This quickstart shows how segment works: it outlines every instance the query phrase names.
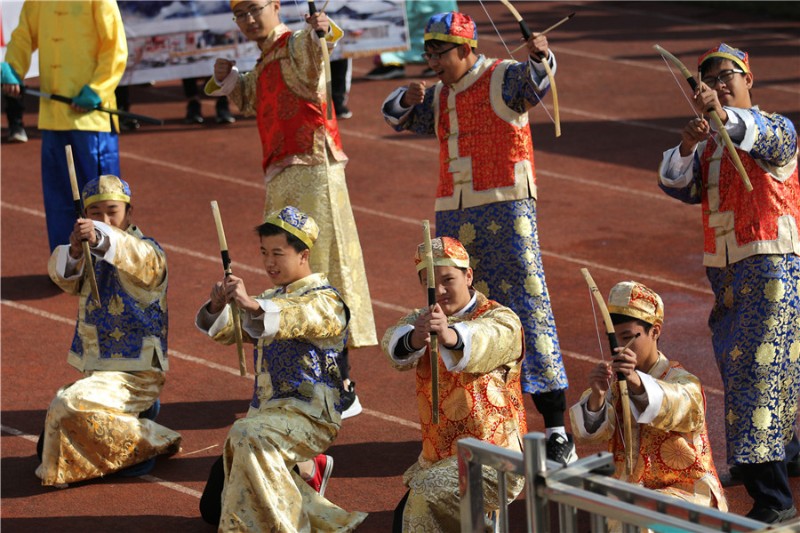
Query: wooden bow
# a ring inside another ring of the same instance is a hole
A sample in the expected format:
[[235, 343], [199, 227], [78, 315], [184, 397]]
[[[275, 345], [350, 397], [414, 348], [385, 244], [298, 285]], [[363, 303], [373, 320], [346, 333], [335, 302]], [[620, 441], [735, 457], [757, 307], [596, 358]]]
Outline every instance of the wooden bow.
[[[76, 218], [85, 218], [80, 193], [78, 186], [72, 150], [71, 145], [66, 145], [65, 148], [70, 182], [73, 198], [74, 207]], [[84, 257], [84, 269], [90, 285], [92, 297], [96, 306], [101, 307], [101, 301], [94, 269], [94, 265], [90, 248], [88, 241], [84, 239], [82, 242], [82, 246]]]
[[[211, 201], [211, 207], [218, 235], [219, 244], [224, 272], [226, 278], [232, 274], [231, 263], [226, 239], [217, 202], [218, 201]], [[230, 305], [233, 322], [234, 336], [237, 347], [240, 375], [244, 377], [247, 375], [243, 345], [241, 319], [238, 306], [235, 302], [231, 301]]]
[[[706, 111], [714, 123], [718, 133], [723, 140], [726, 147], [747, 191], [752, 191], [752, 187], [749, 178], [733, 143], [718, 114], [713, 108]], [[665, 58], [672, 62], [681, 72], [686, 79], [693, 91], [697, 90], [698, 84], [694, 77], [687, 67], [674, 55], [669, 52], [657, 44], [653, 47], [657, 51]]]
[[[330, 57], [324, 31], [318, 29], [316, 33], [320, 40], [321, 50], [323, 59], [326, 88], [326, 99], [327, 107], [326, 114], [328, 120], [332, 120], [332, 79]], [[314, 0], [308, 0], [309, 15], [312, 16], [317, 13], [317, 9]]]
[[[542, 64], [546, 72], [550, 86], [553, 100], [554, 114], [555, 136], [559, 138], [561, 134], [560, 115], [557, 91], [555, 79], [549, 64], [548, 59], [540, 55]], [[532, 32], [520, 13], [516, 9], [509, 0], [501, 0], [501, 3], [507, 8], [518, 23], [523, 37], [526, 42], [532, 37]]]
[[[625, 451], [625, 463], [626, 473], [631, 474], [633, 467], [633, 456], [632, 427], [630, 401], [626, 380], [624, 374], [618, 372], [616, 376], [618, 381], [619, 391], [622, 408], [623, 422], [623, 435]], [[581, 272], [588, 285], [590, 290], [598, 305], [604, 322], [612, 357], [616, 354], [616, 350], [619, 346], [616, 336], [612, 320], [604, 299], [587, 268], [582, 268]]]
[[[423, 261], [425, 265], [427, 276], [427, 301], [428, 305], [431, 309], [436, 305], [435, 284], [435, 277], [429, 220], [423, 220]], [[438, 339], [437, 335], [433, 331], [430, 335], [430, 355], [431, 377], [432, 413], [432, 420], [433, 424], [439, 424], [439, 388], [438, 365], [439, 356]]]

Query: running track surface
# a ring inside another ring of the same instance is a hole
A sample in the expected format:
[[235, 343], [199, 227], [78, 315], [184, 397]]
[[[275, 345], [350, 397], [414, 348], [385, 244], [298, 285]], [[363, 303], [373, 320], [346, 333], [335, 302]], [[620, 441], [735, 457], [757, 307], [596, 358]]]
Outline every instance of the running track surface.
[[[40, 180], [40, 137], [35, 127], [36, 101], [29, 101], [25, 119], [31, 140], [25, 145], [2, 145], [2, 526], [4, 531], [212, 531], [199, 517], [198, 502], [211, 464], [219, 454], [230, 424], [246, 412], [253, 379], [238, 376], [235, 348], [217, 346], [194, 329], [193, 316], [222, 272], [209, 201], [219, 201], [235, 271], [253, 291], [266, 287], [253, 228], [261, 220], [263, 200], [259, 142], [254, 120], [241, 118], [232, 126], [213, 125], [213, 100], [202, 103], [209, 125], [189, 126], [182, 124], [185, 107], [179, 82], [132, 89], [135, 112], [168, 119], [164, 127], [147, 126], [120, 139], [122, 174], [132, 185], [135, 221], [166, 248], [170, 267], [170, 367], [159, 422], [183, 434], [182, 453], [160, 460], [150, 476], [137, 479], [108, 478], [59, 490], [41, 487], [33, 472], [37, 465], [34, 446], [54, 391], [80, 376], [64, 361], [74, 328], [77, 299], [60, 293], [46, 278], [47, 248]], [[800, 22], [759, 17], [687, 3], [516, 3], [533, 29], [543, 29], [574, 10], [578, 15], [549, 36], [560, 66], [557, 73], [563, 135], [555, 139], [551, 121], [540, 106], [531, 111], [539, 189], [539, 229], [546, 273], [570, 384], [568, 399], [572, 405], [586, 386], [584, 377], [600, 356], [590, 297], [578, 269], [588, 266], [604, 295], [618, 281], [634, 278], [657, 290], [665, 300], [666, 326], [660, 348], [700, 377], [706, 388], [711, 438], [718, 469], [727, 473], [724, 456], [723, 399], [706, 321], [713, 300], [701, 264], [700, 209], [671, 200], [656, 188], [656, 170], [663, 150], [678, 143], [681, 128], [693, 114], [682, 90], [652, 46], [658, 43], [694, 67], [697, 56], [721, 40], [749, 51], [755, 75], [754, 101], [765, 109], [785, 114], [797, 124], [800, 113]], [[383, 98], [404, 80], [372, 82], [358, 79], [372, 68], [371, 58], [356, 59], [350, 106], [355, 116], [339, 126], [350, 161], [346, 174], [367, 268], [379, 336], [408, 309], [422, 305], [426, 297], [417, 284], [411, 257], [421, 237], [420, 219], [432, 219], [438, 147], [435, 140], [396, 134], [383, 123], [378, 111]], [[393, 372], [377, 347], [352, 352], [353, 375], [365, 413], [346, 421], [331, 453], [336, 463], [326, 496], [347, 509], [370, 512], [360, 531], [389, 532], [392, 511], [404, 491], [400, 477], [420, 452], [413, 374]], [[478, 3], [462, 2], [460, 7], [478, 21], [481, 51], [495, 57], [508, 56]], [[518, 26], [499, 3], [488, 2], [488, 9], [511, 49], [518, 45]], [[741, 485], [727, 489], [732, 512], [746, 514], [751, 504]], [[544, 430], [528, 396], [529, 430]], [[524, 528], [519, 502], [512, 506], [516, 532]], [[800, 507], [800, 479], [793, 479], [796, 503]], [[408, 75], [417, 75], [423, 67], [410, 66]], [[599, 450], [579, 447], [582, 456]], [[551, 98], [544, 105], [552, 116]]]

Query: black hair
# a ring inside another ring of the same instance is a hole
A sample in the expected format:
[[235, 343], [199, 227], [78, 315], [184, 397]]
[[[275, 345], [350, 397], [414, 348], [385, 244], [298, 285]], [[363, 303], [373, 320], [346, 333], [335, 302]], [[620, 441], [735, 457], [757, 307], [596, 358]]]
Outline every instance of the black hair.
[[261, 237], [266, 237], [284, 234], [286, 237], [287, 243], [299, 253], [309, 249], [305, 243], [297, 237], [284, 229], [270, 223], [263, 223], [255, 228], [256, 233]]
[[612, 313], [610, 315], [613, 324], [616, 325], [633, 322], [643, 327], [645, 334], [648, 334], [653, 325], [643, 320], [639, 319], [627, 315]]

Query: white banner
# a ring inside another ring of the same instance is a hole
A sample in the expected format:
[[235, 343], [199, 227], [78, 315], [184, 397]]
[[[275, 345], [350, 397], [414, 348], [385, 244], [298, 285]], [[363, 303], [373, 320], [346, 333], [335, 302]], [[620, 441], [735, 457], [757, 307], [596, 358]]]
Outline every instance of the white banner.
[[[256, 43], [247, 41], [234, 22], [228, 0], [162, 1], [134, 1], [118, 1], [125, 27], [129, 51], [128, 64], [121, 84], [126, 85], [187, 78], [211, 76], [214, 61], [218, 56], [234, 60], [243, 72], [252, 69], [261, 54]], [[377, 54], [384, 51], [407, 49], [409, 40], [403, 0], [330, 0], [324, 10], [345, 33], [332, 54], [333, 59]], [[292, 30], [304, 27], [304, 15], [308, 13], [308, 3], [298, 0], [284, 0], [281, 4], [281, 18]], [[325, 3], [318, 0], [316, 8], [321, 9]]]

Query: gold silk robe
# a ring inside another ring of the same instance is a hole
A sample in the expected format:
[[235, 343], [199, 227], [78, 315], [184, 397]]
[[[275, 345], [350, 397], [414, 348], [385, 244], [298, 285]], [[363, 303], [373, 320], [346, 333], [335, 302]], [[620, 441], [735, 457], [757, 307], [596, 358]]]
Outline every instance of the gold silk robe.
[[[422, 310], [409, 314], [384, 334], [382, 346], [392, 365], [399, 370], [416, 369], [417, 402], [423, 435], [422, 450], [418, 461], [404, 473], [404, 482], [410, 491], [403, 515], [403, 532], [457, 532], [460, 527], [456, 450], [457, 440], [470, 437], [518, 451], [522, 450], [522, 438], [527, 429], [520, 379], [523, 350], [523, 335], [520, 320], [514, 312], [475, 291], [470, 304], [463, 310], [448, 318], [450, 325], [456, 329], [464, 342], [464, 350], [450, 350], [440, 345], [439, 370], [440, 422], [434, 426], [431, 417], [430, 359], [427, 348], [410, 354], [404, 359], [395, 356], [395, 349], [404, 335], [413, 329], [413, 324]], [[498, 508], [497, 475], [487, 470], [484, 474], [483, 487], [487, 514]], [[524, 479], [508, 475], [506, 499], [511, 502], [522, 490]]]
[[632, 441], [635, 452], [633, 469], [629, 476], [625, 472], [625, 454], [621, 433], [618, 388], [614, 387], [607, 397], [598, 427], [590, 429], [585, 412], [590, 390], [585, 391], [580, 401], [570, 409], [571, 424], [576, 443], [593, 443], [608, 442], [609, 450], [614, 455], [615, 471], [614, 477], [691, 502], [727, 511], [727, 504], [714, 463], [705, 419], [706, 406], [705, 395], [697, 377], [687, 371], [678, 363], [670, 361], [659, 352], [659, 359], [646, 375], [640, 372], [647, 394], [648, 403], [641, 411], [632, 397]]
[[[313, 274], [286, 286], [269, 290], [256, 297], [265, 313], [257, 317], [242, 312], [243, 337], [256, 345], [254, 397], [247, 415], [234, 423], [225, 442], [223, 453], [225, 476], [219, 532], [344, 532], [353, 530], [367, 517], [366, 513], [346, 511], [319, 495], [292, 469], [295, 464], [308, 460], [325, 451], [335, 440], [341, 425], [341, 414], [336, 408], [340, 401], [341, 377], [335, 362], [327, 354], [343, 350], [347, 326], [345, 306], [323, 274]], [[205, 303], [196, 316], [196, 326], [218, 342], [229, 345], [234, 341], [232, 316], [229, 305], [217, 315], [208, 314]]]
[[[107, 246], [104, 252], [97, 251], [97, 272], [112, 272], [118, 283], [101, 283], [100, 293], [104, 308], [92, 314], [93, 321], [87, 321], [95, 302], [86, 302], [91, 289], [83, 276], [83, 258], [74, 266], [68, 266], [69, 245], [55, 248], [48, 265], [50, 278], [67, 293], [81, 296], [76, 334], [83, 348], [80, 356], [71, 349], [68, 362], [83, 373], [85, 377], [59, 390], [49, 406], [45, 423], [42, 462], [36, 472], [43, 485], [54, 486], [101, 477], [148, 460], [158, 455], [176, 453], [180, 447], [181, 437], [177, 432], [138, 415], [153, 405], [163, 389], [167, 364], [165, 347], [157, 336], [136, 337], [141, 325], [131, 324], [131, 329], [116, 329], [111, 334], [117, 341], [134, 336], [136, 341], [124, 344], [132, 349], [130, 353], [104, 353], [100, 348], [107, 345], [97, 333], [104, 330], [98, 323], [108, 317], [126, 316], [123, 301], [135, 301], [134, 307], [157, 307], [166, 315], [167, 265], [164, 252], [132, 225], [125, 231], [96, 222], [96, 230], [105, 236]], [[166, 338], [166, 326], [160, 336]]]

